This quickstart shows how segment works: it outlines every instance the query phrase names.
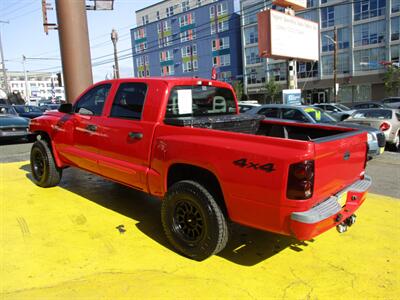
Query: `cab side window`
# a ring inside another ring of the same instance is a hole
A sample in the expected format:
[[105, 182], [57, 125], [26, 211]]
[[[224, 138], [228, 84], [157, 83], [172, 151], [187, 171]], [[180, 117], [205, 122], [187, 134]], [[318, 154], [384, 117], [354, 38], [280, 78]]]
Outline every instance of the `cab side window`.
[[74, 112], [80, 114], [86, 115], [101, 116], [103, 108], [111, 87], [111, 84], [100, 85], [95, 87], [90, 90], [79, 99], [74, 106]]
[[141, 118], [147, 90], [147, 85], [144, 83], [139, 83], [130, 82], [126, 83], [122, 83], [119, 87], [114, 100], [111, 110], [110, 117], [119, 118], [133, 119], [140, 120]]

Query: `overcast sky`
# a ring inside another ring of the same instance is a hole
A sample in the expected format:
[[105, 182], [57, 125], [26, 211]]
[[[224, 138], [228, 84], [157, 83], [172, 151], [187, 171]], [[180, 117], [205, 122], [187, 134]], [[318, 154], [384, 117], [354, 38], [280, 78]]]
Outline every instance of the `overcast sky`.
[[[61, 68], [58, 34], [57, 30], [51, 30], [47, 36], [44, 32], [42, 22], [41, 0], [0, 0], [0, 21], [9, 21], [9, 24], [0, 24], [1, 35], [3, 46], [6, 68], [10, 71], [22, 71], [22, 54], [28, 58], [26, 65], [28, 71], [39, 71], [59, 72]], [[110, 38], [111, 31], [114, 27], [118, 31], [119, 39], [117, 46], [120, 56], [131, 53], [130, 29], [136, 26], [135, 11], [160, 1], [158, 0], [114, 0], [114, 11], [87, 11], [88, 19], [92, 64], [105, 62], [113, 58], [113, 47]], [[112, 77], [112, 62], [106, 64], [93, 67], [94, 82], [103, 80], [108, 73]], [[120, 61], [121, 77], [133, 76], [133, 70], [132, 57]], [[55, 10], [49, 10], [48, 15], [48, 23], [56, 23], [56, 15]], [[54, 9], [55, 6], [54, 0], [47, 0]], [[93, 4], [91, 0], [87, 0], [86, 4]], [[105, 55], [110, 55], [106, 57], [98, 58]], [[44, 60], [33, 59], [31, 58], [39, 58]]]

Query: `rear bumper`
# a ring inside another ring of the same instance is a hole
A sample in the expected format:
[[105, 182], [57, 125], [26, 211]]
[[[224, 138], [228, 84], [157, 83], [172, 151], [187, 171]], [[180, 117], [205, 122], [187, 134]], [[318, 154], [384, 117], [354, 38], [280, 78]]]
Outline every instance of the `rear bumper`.
[[[341, 223], [353, 214], [365, 200], [368, 188], [371, 186], [372, 180], [368, 175], [363, 180], [359, 180], [307, 211], [301, 212], [292, 212], [290, 220], [290, 228], [293, 235], [300, 240], [308, 240], [320, 234]], [[344, 203], [340, 203], [342, 198]]]

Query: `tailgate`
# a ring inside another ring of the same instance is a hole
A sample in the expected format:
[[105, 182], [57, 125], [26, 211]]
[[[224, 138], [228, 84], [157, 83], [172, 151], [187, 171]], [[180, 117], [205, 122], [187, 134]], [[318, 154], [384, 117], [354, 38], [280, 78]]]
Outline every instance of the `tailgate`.
[[359, 179], [365, 168], [367, 145], [367, 132], [349, 132], [342, 135], [315, 140], [315, 171], [314, 194], [319, 199], [313, 199], [319, 202], [334, 194]]

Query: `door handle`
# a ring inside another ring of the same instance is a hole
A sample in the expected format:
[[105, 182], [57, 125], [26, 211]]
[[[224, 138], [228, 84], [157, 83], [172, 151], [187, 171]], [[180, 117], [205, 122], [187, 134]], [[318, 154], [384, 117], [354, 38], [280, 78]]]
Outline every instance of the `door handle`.
[[128, 134], [129, 138], [134, 139], [135, 139], [139, 140], [143, 138], [143, 133], [139, 132], [129, 132]]
[[93, 124], [90, 124], [86, 126], [86, 129], [89, 131], [93, 132], [97, 131], [97, 126]]

